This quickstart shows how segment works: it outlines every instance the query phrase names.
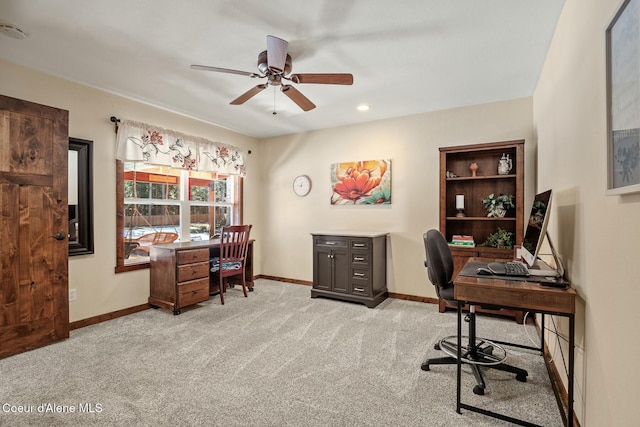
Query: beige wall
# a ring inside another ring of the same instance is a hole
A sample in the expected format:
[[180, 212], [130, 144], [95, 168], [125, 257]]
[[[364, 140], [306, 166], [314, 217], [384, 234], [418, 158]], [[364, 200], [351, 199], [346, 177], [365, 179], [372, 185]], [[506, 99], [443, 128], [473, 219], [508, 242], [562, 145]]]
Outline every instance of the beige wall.
[[[434, 287], [428, 282], [424, 265], [424, 250], [422, 234], [430, 228], [439, 228], [439, 147], [516, 139], [525, 139], [525, 177], [533, 175], [534, 148], [532, 126], [532, 98], [521, 99], [409, 116], [363, 124], [266, 139], [263, 148], [263, 198], [261, 202], [263, 214], [262, 270], [265, 274], [308, 281], [312, 280], [311, 232], [335, 230], [385, 231], [390, 233], [389, 240], [388, 287], [391, 292], [410, 295], [436, 297]], [[392, 204], [383, 206], [330, 206], [330, 164], [338, 162], [373, 159], [387, 158], [392, 160]], [[292, 180], [299, 174], [309, 175], [313, 186], [310, 194], [302, 199], [292, 192]], [[529, 192], [527, 203], [531, 201], [533, 192]]]
[[[578, 416], [583, 426], [612, 426], [637, 425], [640, 414], [637, 389], [640, 382], [640, 372], [637, 367], [640, 344], [633, 330], [640, 324], [638, 305], [640, 294], [640, 194], [623, 196], [605, 196], [607, 183], [605, 30], [623, 1], [617, 0], [597, 1], [567, 0], [556, 30], [534, 97], [534, 120], [538, 143], [538, 188], [555, 188], [553, 214], [550, 227], [554, 242], [566, 260], [568, 274], [580, 296], [577, 318], [577, 355], [576, 384]], [[566, 322], [560, 321], [561, 334], [566, 335]], [[559, 350], [555, 361], [562, 364]]]
[[[248, 176], [245, 181], [245, 221], [259, 225], [259, 208], [260, 144], [255, 138], [249, 137], [124, 98], [0, 61], [0, 94], [69, 110], [69, 136], [93, 140], [94, 156], [94, 210], [95, 254], [69, 258], [69, 287], [77, 289], [77, 300], [70, 303], [70, 322], [146, 303], [149, 295], [149, 270], [114, 274], [114, 268], [116, 264], [115, 219], [115, 140], [114, 125], [108, 120], [112, 116], [154, 124], [195, 136], [199, 136], [252, 150], [252, 154], [247, 157]], [[251, 235], [260, 241], [260, 227], [256, 225]], [[255, 274], [260, 273], [259, 265]]]

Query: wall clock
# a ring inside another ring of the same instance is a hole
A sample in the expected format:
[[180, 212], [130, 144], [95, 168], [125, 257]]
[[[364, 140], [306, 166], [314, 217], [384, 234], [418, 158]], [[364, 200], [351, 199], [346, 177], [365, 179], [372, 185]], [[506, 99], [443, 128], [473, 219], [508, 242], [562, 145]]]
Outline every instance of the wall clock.
[[311, 181], [309, 177], [305, 175], [300, 175], [295, 178], [293, 182], [293, 189], [296, 195], [303, 197], [310, 193], [311, 187]]

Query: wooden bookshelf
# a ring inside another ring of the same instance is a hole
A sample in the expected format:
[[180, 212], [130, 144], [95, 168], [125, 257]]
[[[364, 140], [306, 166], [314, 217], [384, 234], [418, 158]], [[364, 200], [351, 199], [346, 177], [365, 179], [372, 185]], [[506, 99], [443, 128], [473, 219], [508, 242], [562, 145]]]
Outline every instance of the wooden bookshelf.
[[[456, 276], [470, 257], [488, 257], [508, 260], [513, 258], [513, 249], [502, 249], [478, 246], [500, 227], [514, 234], [515, 244], [521, 244], [523, 239], [524, 225], [524, 140], [496, 142], [440, 148], [440, 230], [450, 243], [453, 235], [472, 235], [477, 246], [471, 247], [451, 246], [454, 262], [454, 274]], [[509, 194], [514, 196], [515, 208], [509, 210], [504, 218], [487, 218], [487, 212], [483, 205], [482, 200], [492, 193], [496, 195]], [[498, 174], [498, 164], [503, 155], [508, 155], [512, 162], [512, 170], [506, 175]], [[463, 217], [456, 216], [456, 195], [464, 195], [465, 208]], [[522, 312], [508, 310], [490, 311], [493, 314], [506, 315], [515, 317], [517, 321], [522, 322]], [[475, 162], [478, 166], [476, 176], [472, 176], [469, 165]], [[445, 311], [445, 306], [442, 302], [439, 307], [441, 312]]]

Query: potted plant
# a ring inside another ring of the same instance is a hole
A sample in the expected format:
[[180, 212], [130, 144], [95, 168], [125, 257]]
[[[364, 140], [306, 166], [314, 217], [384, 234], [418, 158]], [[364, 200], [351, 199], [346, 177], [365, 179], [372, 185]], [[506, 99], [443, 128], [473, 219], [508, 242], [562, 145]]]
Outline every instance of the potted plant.
[[488, 213], [487, 217], [503, 218], [506, 214], [507, 210], [515, 207], [514, 199], [514, 195], [506, 195], [502, 194], [496, 197], [493, 192], [486, 198], [482, 200], [484, 206]]
[[512, 249], [513, 247], [514, 233], [510, 232], [498, 227], [498, 230], [490, 235], [489, 236], [486, 241], [479, 245], [479, 246], [499, 248], [502, 249]]

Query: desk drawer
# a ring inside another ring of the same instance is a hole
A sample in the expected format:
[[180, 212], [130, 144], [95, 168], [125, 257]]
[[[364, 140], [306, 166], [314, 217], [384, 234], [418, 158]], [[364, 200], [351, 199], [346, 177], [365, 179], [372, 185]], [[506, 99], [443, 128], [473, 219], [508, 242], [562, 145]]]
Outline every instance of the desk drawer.
[[177, 282], [183, 282], [195, 279], [208, 278], [209, 274], [209, 261], [196, 263], [180, 265], [177, 268]]
[[371, 296], [371, 286], [368, 280], [362, 280], [352, 279], [351, 287], [353, 295]]
[[371, 242], [367, 239], [352, 239], [351, 242], [351, 248], [354, 249], [358, 249], [365, 250], [369, 249], [370, 243]]
[[336, 247], [346, 247], [348, 242], [344, 239], [339, 237], [323, 236], [321, 237], [315, 237], [315, 245], [323, 246]]
[[360, 252], [352, 251], [351, 254], [351, 260], [353, 264], [360, 265], [368, 265], [369, 263], [369, 252]]
[[206, 279], [200, 279], [182, 283], [178, 285], [178, 305], [180, 308], [205, 301], [209, 298], [209, 281], [207, 277]]
[[178, 251], [176, 255], [176, 260], [178, 265], [194, 263], [206, 261], [208, 262], [209, 258], [209, 250], [205, 248], [206, 249], [198, 249], [186, 250]]
[[352, 268], [352, 278], [367, 281], [370, 279], [370, 270], [366, 268]]

